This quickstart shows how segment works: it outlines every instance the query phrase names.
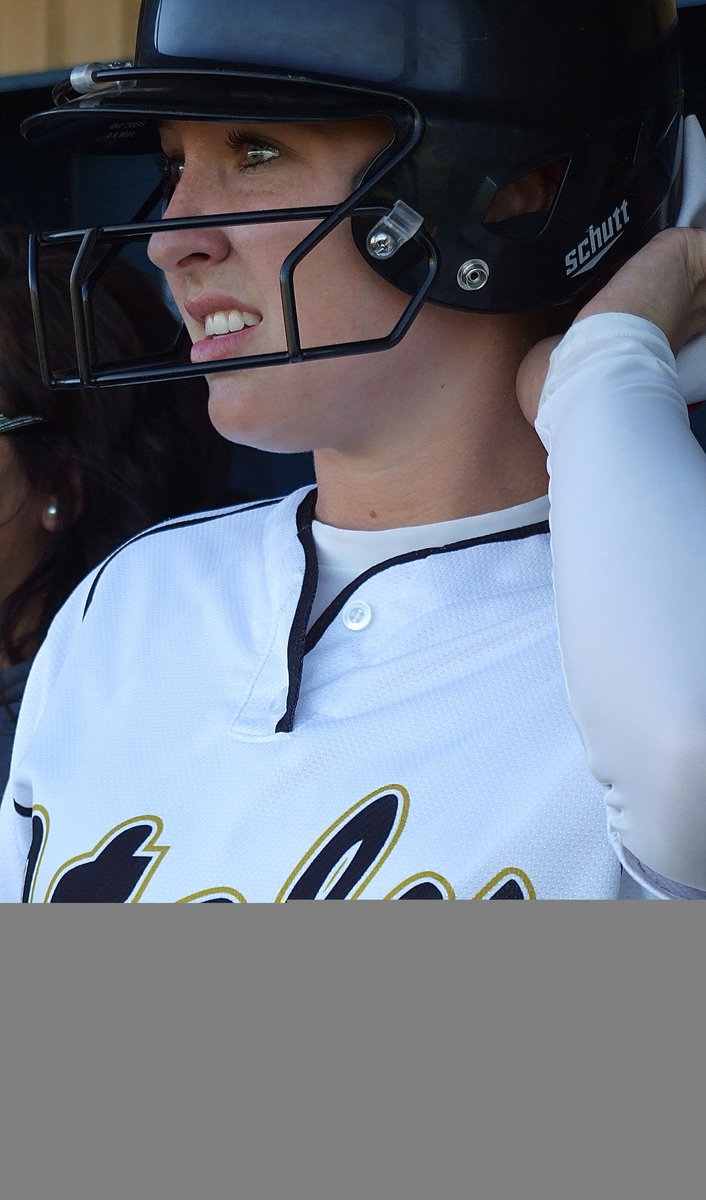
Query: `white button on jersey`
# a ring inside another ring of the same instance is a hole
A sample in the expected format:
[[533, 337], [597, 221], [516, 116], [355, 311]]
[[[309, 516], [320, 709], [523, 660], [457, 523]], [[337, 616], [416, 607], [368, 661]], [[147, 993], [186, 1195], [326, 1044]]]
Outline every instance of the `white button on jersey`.
[[343, 621], [347, 628], [354, 631], [364, 629], [370, 622], [372, 618], [372, 611], [369, 605], [363, 601], [355, 601], [350, 604], [343, 610], [342, 617]]

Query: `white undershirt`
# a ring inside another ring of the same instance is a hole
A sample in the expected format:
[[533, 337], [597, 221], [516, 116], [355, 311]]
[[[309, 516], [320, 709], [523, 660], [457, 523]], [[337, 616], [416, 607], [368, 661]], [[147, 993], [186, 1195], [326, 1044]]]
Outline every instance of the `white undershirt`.
[[310, 625], [349, 583], [372, 567], [389, 559], [431, 547], [448, 545], [542, 522], [548, 520], [549, 504], [547, 495], [528, 502], [502, 510], [432, 524], [371, 531], [340, 529], [314, 520], [312, 529], [319, 565], [318, 587], [310, 621]]

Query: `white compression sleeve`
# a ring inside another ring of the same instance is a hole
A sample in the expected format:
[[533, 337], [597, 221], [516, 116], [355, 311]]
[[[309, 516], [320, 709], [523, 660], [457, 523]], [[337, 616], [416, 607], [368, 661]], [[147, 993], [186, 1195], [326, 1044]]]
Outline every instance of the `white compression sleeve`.
[[600, 314], [581, 321], [571, 329], [553, 355], [536, 425], [549, 454], [552, 546], [559, 637], [571, 708], [584, 740], [591, 771], [607, 788], [611, 837], [654, 872], [695, 888], [706, 889], [706, 456], [691, 433], [671, 350], [663, 333], [651, 323], [626, 314]]

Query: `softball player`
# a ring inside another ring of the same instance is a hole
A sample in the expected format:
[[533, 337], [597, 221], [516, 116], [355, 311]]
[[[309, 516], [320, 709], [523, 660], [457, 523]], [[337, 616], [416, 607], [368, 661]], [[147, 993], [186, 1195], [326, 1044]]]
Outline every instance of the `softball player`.
[[[63, 139], [80, 152], [161, 153], [164, 212], [155, 220], [148, 200], [136, 224], [36, 239], [33, 276], [41, 344], [41, 252], [48, 239], [77, 244], [73, 284], [79, 382], [100, 386], [122, 380], [206, 374], [212, 422], [227, 439], [279, 452], [314, 450], [318, 485], [279, 499], [172, 521], [133, 539], [87, 579], [60, 613], [31, 673], [0, 821], [0, 885], [5, 901], [279, 902], [297, 898], [595, 898], [702, 895], [706, 885], [704, 682], [698, 626], [706, 587], [706, 459], [690, 434], [673, 355], [703, 329], [704, 238], [696, 229], [674, 230], [682, 192], [683, 129], [676, 19], [672, 0], [421, 0], [417, 3], [207, 0], [143, 0], [135, 62], [78, 69], [51, 110], [25, 123], [30, 140]], [[190, 356], [120, 365], [95, 362], [91, 341], [91, 279], [115, 251], [142, 238], [166, 278], [190, 339]], [[43, 359], [46, 380], [58, 389], [73, 381]], [[569, 325], [545, 381], [547, 353]], [[692, 126], [690, 164], [703, 149]]]

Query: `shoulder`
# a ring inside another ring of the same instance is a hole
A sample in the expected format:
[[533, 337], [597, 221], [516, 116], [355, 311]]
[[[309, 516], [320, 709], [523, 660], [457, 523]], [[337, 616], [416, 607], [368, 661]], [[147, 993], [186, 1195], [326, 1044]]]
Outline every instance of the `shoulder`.
[[19, 741], [24, 742], [40, 720], [49, 698], [59, 684], [68, 692], [95, 673], [106, 676], [119, 669], [129, 671], [152, 655], [157, 647], [177, 646], [187, 637], [220, 627], [219, 622], [228, 621], [257, 605], [259, 610], [277, 578], [301, 549], [298, 542], [298, 513], [312, 489], [304, 489], [287, 497], [175, 518], [145, 530], [116, 550], [80, 583], [57, 614], [33, 665], [20, 716]]
[[165, 588], [173, 595], [173, 589], [192, 585], [196, 579], [206, 579], [225, 570], [246, 571], [249, 563], [262, 565], [263, 554], [276, 557], [278, 543], [285, 543], [297, 535], [297, 511], [311, 490], [305, 488], [285, 497], [260, 501], [178, 517], [148, 528], [135, 536], [116, 550], [94, 572], [85, 596], [83, 615], [100, 599], [104, 600], [117, 589], [124, 601], [132, 581], [138, 586], [143, 598], [151, 589], [160, 592]]

